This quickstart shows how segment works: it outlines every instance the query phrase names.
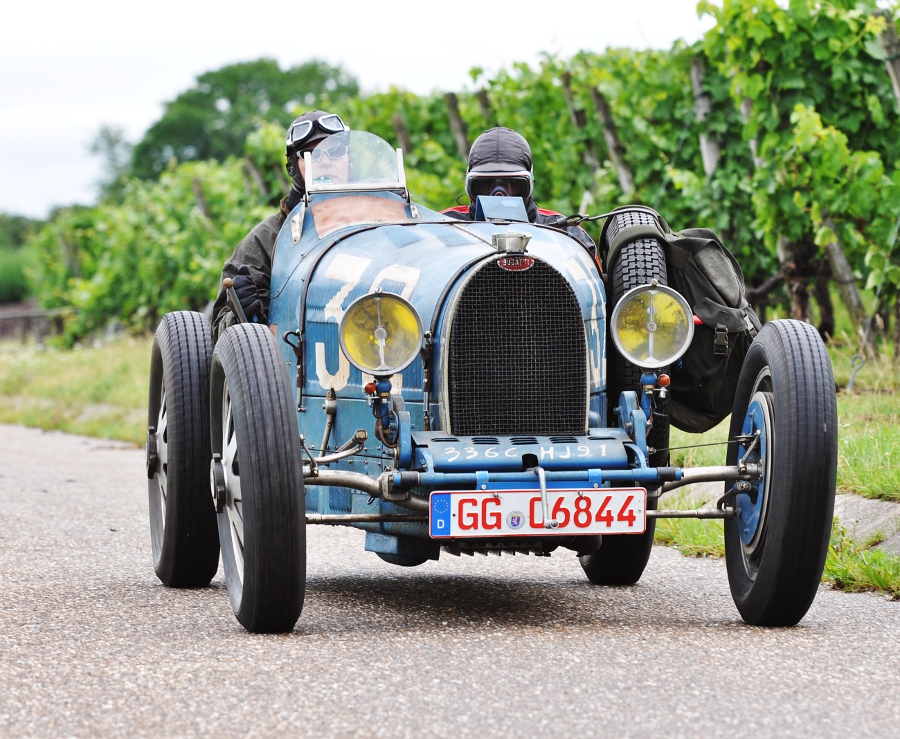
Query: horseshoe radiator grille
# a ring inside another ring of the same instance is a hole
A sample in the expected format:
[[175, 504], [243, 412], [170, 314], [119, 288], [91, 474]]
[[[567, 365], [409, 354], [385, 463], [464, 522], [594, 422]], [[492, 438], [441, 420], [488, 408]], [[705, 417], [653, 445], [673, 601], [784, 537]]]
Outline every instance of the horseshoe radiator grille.
[[542, 435], [583, 434], [586, 430], [587, 388], [585, 327], [578, 300], [567, 280], [551, 266], [537, 259], [531, 267], [523, 271], [509, 271], [500, 267], [497, 258], [478, 269], [463, 288], [455, 306], [449, 337], [449, 359], [447, 363], [450, 424], [453, 433], [463, 435]]

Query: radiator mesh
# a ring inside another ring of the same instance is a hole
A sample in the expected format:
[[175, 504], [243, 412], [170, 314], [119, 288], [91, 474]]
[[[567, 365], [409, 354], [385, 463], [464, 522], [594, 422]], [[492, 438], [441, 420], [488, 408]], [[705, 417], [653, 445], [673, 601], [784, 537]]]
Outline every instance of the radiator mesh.
[[586, 432], [587, 383], [585, 328], [577, 296], [566, 279], [545, 262], [535, 259], [534, 265], [525, 271], [513, 272], [502, 269], [495, 259], [477, 271], [465, 285], [455, 308], [449, 340], [448, 382], [450, 423], [454, 435], [578, 435]]

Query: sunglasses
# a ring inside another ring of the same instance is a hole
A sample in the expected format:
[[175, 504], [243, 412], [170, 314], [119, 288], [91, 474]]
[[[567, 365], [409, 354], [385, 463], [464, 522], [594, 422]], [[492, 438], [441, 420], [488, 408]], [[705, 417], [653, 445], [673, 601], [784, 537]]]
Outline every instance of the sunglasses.
[[316, 128], [327, 133], [335, 133], [347, 130], [347, 127], [339, 116], [335, 114], [328, 114], [314, 120], [307, 120], [296, 123], [289, 129], [286, 139], [288, 146], [296, 147], [306, 141]]
[[472, 197], [487, 196], [498, 190], [504, 191], [508, 196], [525, 198], [530, 192], [530, 183], [525, 177], [516, 177], [512, 178], [470, 178], [469, 187]]
[[321, 160], [326, 153], [330, 160], [340, 159], [348, 155], [349, 147], [347, 144], [340, 143], [325, 147], [318, 147], [310, 152], [311, 158], [313, 162], [317, 162]]

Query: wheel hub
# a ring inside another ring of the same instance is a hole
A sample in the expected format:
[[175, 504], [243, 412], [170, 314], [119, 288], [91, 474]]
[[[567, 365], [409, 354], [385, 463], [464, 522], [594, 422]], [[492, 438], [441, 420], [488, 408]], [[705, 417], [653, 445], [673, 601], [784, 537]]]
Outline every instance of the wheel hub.
[[767, 467], [766, 462], [769, 452], [771, 425], [771, 398], [769, 393], [758, 391], [753, 395], [744, 420], [740, 442], [742, 460], [746, 461], [748, 468], [752, 463], [759, 468], [759, 477], [755, 480], [742, 482], [737, 485], [736, 505], [738, 512], [737, 520], [740, 539], [746, 551], [752, 553], [761, 539], [764, 529], [766, 506]]
[[211, 492], [215, 508], [217, 514], [224, 511], [226, 499], [226, 475], [220, 454], [214, 452], [210, 470], [210, 484]]
[[156, 427], [150, 426], [148, 430], [146, 446], [146, 470], [148, 479], [153, 479], [157, 471], [159, 459], [158, 454], [158, 449]]

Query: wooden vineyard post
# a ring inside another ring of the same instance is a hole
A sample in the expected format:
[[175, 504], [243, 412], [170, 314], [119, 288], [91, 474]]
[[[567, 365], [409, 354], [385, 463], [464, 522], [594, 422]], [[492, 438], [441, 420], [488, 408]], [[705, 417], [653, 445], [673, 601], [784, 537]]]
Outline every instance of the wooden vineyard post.
[[[804, 254], [804, 245], [793, 242], [784, 236], [778, 238], [777, 245], [777, 253], [780, 272], [788, 291], [791, 317], [809, 323], [809, 297], [808, 280], [809, 274], [800, 266], [808, 262]], [[753, 138], [748, 143], [751, 153], [754, 171], [765, 166], [765, 161], [758, 156], [757, 140]], [[741, 115], [745, 126], [749, 120], [753, 105], [753, 100], [749, 97], [743, 97], [740, 107]]]
[[633, 176], [625, 160], [625, 153], [622, 145], [607, 101], [598, 88], [591, 86], [591, 94], [594, 105], [603, 127], [604, 136], [610, 159], [617, 170], [620, 186], [624, 195], [627, 197], [634, 193], [634, 181]]
[[59, 238], [60, 251], [64, 262], [66, 265], [69, 273], [80, 279], [83, 277], [80, 262], [79, 252], [76, 239], [70, 243], [67, 239], [65, 234], [61, 234]]
[[[749, 145], [751, 152], [754, 168], [757, 169], [761, 168], [765, 163], [757, 154], [757, 140], [754, 138], [749, 141]], [[746, 125], [753, 107], [753, 102], [751, 98], [745, 97], [742, 101], [740, 108], [741, 114], [744, 122]]]
[[900, 40], [889, 10], [884, 10], [879, 13], [884, 16], [887, 22], [887, 28], [879, 35], [879, 41], [885, 56], [885, 65], [890, 78], [897, 103], [900, 110]]
[[459, 113], [458, 99], [455, 93], [451, 92], [446, 92], [444, 98], [450, 123], [451, 130], [460, 158], [467, 162], [470, 146], [466, 124]]
[[788, 291], [790, 306], [790, 317], [805, 322], [809, 322], [809, 295], [807, 273], [801, 266], [808, 261], [804, 258], [802, 246], [784, 237], [779, 237], [777, 244], [777, 253], [781, 273]]
[[487, 123], [487, 128], [496, 126], [494, 119], [493, 112], [487, 90], [482, 88], [477, 91], [476, 96], [477, 99], [481, 108], [482, 113]]
[[[865, 331], [868, 320], [869, 320], [856, 283], [856, 279], [837, 235], [837, 231], [833, 220], [829, 217], [825, 217], [822, 224], [834, 234], [834, 239], [825, 246], [825, 253], [829, 263], [833, 277], [853, 322], [861, 336]], [[872, 356], [877, 356], [877, 346], [871, 331], [868, 332], [865, 350]]]
[[[900, 112], [900, 39], [890, 11], [881, 9], [880, 14], [886, 19], [887, 25], [884, 31], [879, 35], [879, 41], [885, 56], [885, 67], [890, 78], [898, 109]], [[895, 297], [894, 312], [894, 321], [893, 340], [894, 344], [893, 357], [895, 363], [900, 357], [900, 293]]]
[[[702, 57], [694, 56], [691, 61], [691, 67], [690, 71], [694, 101], [694, 106], [696, 118], [699, 123], [703, 123], [712, 108], [709, 96], [703, 89], [704, 63]], [[720, 154], [720, 146], [716, 136], [700, 132], [700, 148], [705, 173], [707, 178], [711, 178], [716, 169]]]
[[[571, 87], [571, 73], [567, 72], [562, 72], [561, 79], [564, 93], [571, 122], [575, 129], [580, 132], [584, 129], [586, 122], [586, 118], [584, 110], [576, 109], [574, 98]], [[596, 174], [600, 167], [599, 161], [592, 143], [589, 139], [584, 139], [585, 149], [582, 156], [585, 165], [591, 169], [592, 173]]]
[[403, 114], [399, 112], [395, 112], [392, 116], [392, 123], [399, 145], [405, 157], [412, 152], [412, 144]]
[[213, 215], [210, 210], [202, 188], [202, 185], [199, 178], [192, 178], [192, 188], [198, 209], [209, 223], [208, 225], [211, 225], [213, 220]]
[[242, 171], [247, 178], [257, 187], [264, 198], [270, 198], [270, 191], [263, 175], [249, 156], [242, 161]]

